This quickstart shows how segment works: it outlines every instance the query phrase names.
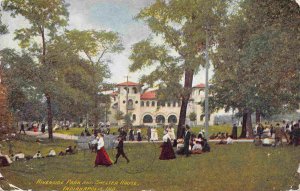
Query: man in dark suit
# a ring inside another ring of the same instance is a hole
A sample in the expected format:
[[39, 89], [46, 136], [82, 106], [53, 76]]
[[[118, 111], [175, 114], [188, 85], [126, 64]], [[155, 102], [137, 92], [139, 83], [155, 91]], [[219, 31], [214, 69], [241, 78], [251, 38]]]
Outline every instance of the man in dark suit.
[[187, 158], [190, 154], [189, 149], [190, 138], [191, 138], [190, 128], [187, 124], [185, 128], [184, 139], [184, 153], [186, 156]]
[[120, 156], [121, 154], [127, 161], [127, 163], [129, 163], [129, 159], [127, 157], [124, 152], [123, 145], [123, 137], [121, 136], [119, 136], [118, 139], [119, 142], [117, 148], [116, 146], [117, 150], [116, 159], [114, 163], [115, 164], [117, 163], [118, 159]]

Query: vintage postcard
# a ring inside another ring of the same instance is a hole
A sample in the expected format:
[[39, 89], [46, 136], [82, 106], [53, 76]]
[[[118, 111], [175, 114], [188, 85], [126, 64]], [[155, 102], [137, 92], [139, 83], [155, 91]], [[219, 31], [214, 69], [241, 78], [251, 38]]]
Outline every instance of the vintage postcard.
[[0, 0], [0, 191], [296, 191], [300, 189], [300, 0]]

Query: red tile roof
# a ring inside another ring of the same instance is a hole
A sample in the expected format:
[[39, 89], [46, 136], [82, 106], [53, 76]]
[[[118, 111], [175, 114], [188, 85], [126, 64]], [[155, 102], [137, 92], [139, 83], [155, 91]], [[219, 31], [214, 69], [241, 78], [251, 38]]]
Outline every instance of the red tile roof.
[[129, 82], [125, 82], [117, 84], [117, 86], [137, 86], [141, 84], [137, 83], [134, 82], [129, 81], [127, 81]]
[[156, 99], [156, 91], [149, 91], [144, 93], [140, 96], [141, 100], [149, 100]]
[[205, 88], [205, 84], [201, 83], [196, 85], [192, 88]]

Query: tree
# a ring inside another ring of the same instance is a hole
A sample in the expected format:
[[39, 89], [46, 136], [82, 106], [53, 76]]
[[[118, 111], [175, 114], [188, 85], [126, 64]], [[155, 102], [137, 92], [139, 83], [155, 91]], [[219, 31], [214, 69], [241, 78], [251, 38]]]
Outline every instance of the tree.
[[212, 91], [213, 99], [216, 103], [216, 107], [220, 108], [225, 107], [226, 110], [232, 109], [236, 109], [243, 115], [243, 125], [241, 137], [245, 137], [247, 133], [252, 137], [252, 131], [251, 114], [255, 112], [259, 123], [261, 115], [270, 115], [288, 109], [293, 109], [299, 102], [299, 63], [299, 56], [295, 49], [299, 44], [299, 18], [299, 11], [298, 6], [295, 1], [253, 1], [241, 1], [239, 10], [231, 16], [229, 21], [222, 31], [220, 35], [217, 51], [214, 55], [214, 65], [215, 73], [212, 82]]
[[[92, 69], [90, 73], [92, 81], [90, 85], [91, 87], [89, 94], [92, 98], [93, 105], [92, 114], [94, 121], [95, 128], [98, 126], [99, 118], [103, 110], [100, 107], [101, 98], [105, 98], [100, 96], [100, 91], [106, 91], [113, 88], [111, 84], [104, 83], [105, 79], [110, 77], [110, 73], [108, 65], [111, 61], [109, 59], [110, 54], [120, 53], [124, 49], [122, 44], [121, 39], [117, 33], [109, 31], [103, 31], [87, 30], [83, 31], [75, 30], [71, 30], [66, 33], [67, 38], [73, 49], [76, 51], [78, 55], [84, 55], [83, 59], [87, 59], [87, 61]], [[104, 102], [108, 104], [109, 102]]]
[[126, 128], [127, 128], [131, 127], [133, 122], [132, 119], [132, 113], [129, 113], [124, 115], [124, 119], [123, 119], [126, 126]]
[[117, 110], [114, 116], [115, 119], [119, 122], [119, 121], [124, 119], [124, 113], [122, 111], [118, 110]]
[[[185, 123], [187, 106], [192, 90], [193, 76], [198, 72], [199, 68], [205, 64], [203, 56], [199, 56], [204, 50], [205, 45], [209, 50], [212, 45], [216, 43], [218, 31], [224, 18], [226, 18], [226, 10], [227, 4], [225, 1], [213, 0], [208, 1], [202, 0], [190, 0], [184, 1], [168, 0], [157, 0], [156, 2], [140, 11], [136, 18], [145, 21], [154, 34], [156, 34], [163, 43], [159, 44], [152, 38], [138, 42], [133, 46], [130, 58], [133, 62], [130, 67], [130, 71], [137, 71], [148, 67], [154, 70], [141, 78], [142, 83], [146, 82], [151, 86], [156, 82], [169, 89], [167, 92], [172, 92], [175, 98], [180, 98], [182, 103], [181, 106], [177, 133], [177, 137], [182, 137]], [[184, 77], [183, 87], [178, 85], [183, 75]], [[208, 42], [207, 47], [205, 42]]]
[[195, 112], [191, 112], [189, 115], [190, 122], [191, 121], [194, 123], [197, 119], [197, 114]]
[[0, 8], [0, 35], [2, 35], [8, 33], [8, 30], [6, 25], [2, 23], [1, 16], [2, 18], [1, 10]]
[[[16, 30], [15, 35], [15, 39], [19, 40], [21, 48], [27, 48], [35, 57], [39, 62], [39, 72], [36, 73], [37, 77], [37, 82], [36, 86], [41, 90], [46, 98], [48, 122], [48, 126], [49, 138], [52, 139], [53, 138], [52, 131], [52, 119], [53, 117], [51, 101], [54, 86], [51, 83], [56, 81], [55, 76], [52, 72], [51, 67], [51, 60], [48, 60], [47, 46], [56, 35], [59, 30], [67, 25], [68, 15], [67, 8], [66, 10], [67, 5], [64, 0], [55, 0], [51, 1], [39, 0], [26, 0], [22, 1], [14, 0], [4, 0], [2, 5], [5, 11], [10, 11], [13, 17], [20, 15], [24, 17], [29, 23], [30, 27]], [[37, 43], [37, 38], [39, 38], [41, 43]]]

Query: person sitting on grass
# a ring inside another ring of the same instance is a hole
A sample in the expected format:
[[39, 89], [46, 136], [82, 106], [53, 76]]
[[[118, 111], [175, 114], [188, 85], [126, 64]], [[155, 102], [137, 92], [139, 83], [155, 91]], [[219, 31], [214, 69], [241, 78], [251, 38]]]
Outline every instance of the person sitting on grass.
[[62, 151], [57, 155], [60, 156], [64, 156], [66, 154]]
[[33, 159], [38, 159], [42, 158], [42, 155], [39, 150], [33, 157]]
[[0, 151], [0, 166], [9, 166], [12, 162], [8, 155], [5, 155], [1, 153], [1, 149]]
[[264, 138], [262, 141], [262, 145], [265, 146], [272, 146], [272, 140], [269, 138]]
[[202, 151], [205, 152], [210, 152], [210, 147], [206, 139], [203, 139], [202, 144]]
[[25, 157], [24, 153], [20, 152], [16, 153], [18, 154], [12, 155], [13, 157], [12, 156], [13, 161], [15, 161], [25, 159]]
[[55, 157], [56, 155], [56, 154], [55, 150], [51, 149], [50, 150], [47, 156], [48, 157]]
[[73, 151], [72, 146], [68, 146], [65, 151], [65, 154], [73, 154]]
[[183, 139], [177, 139], [177, 144], [176, 148], [177, 146], [176, 152], [177, 154], [182, 155], [184, 154], [184, 143], [183, 145], [184, 141]]
[[196, 142], [192, 148], [192, 152], [191, 150], [192, 154], [201, 154], [202, 153], [202, 149], [201, 140], [197, 139]]
[[210, 139], [215, 139], [216, 138], [216, 134], [214, 132], [210, 137]]

